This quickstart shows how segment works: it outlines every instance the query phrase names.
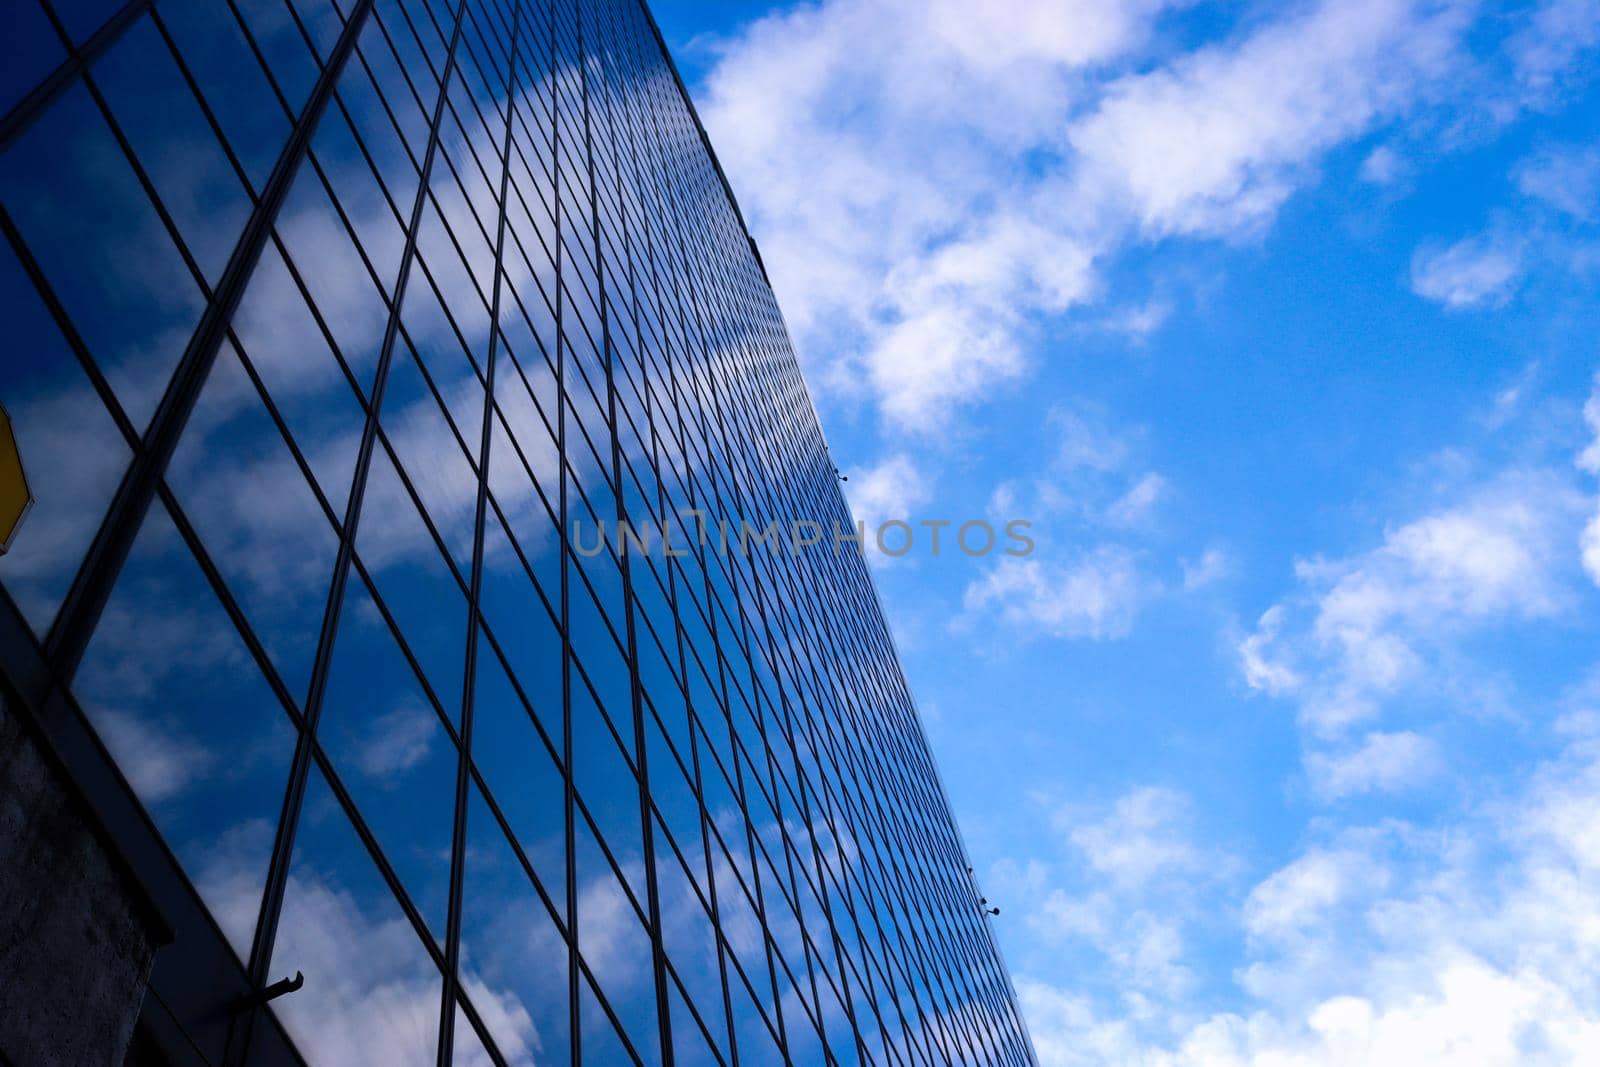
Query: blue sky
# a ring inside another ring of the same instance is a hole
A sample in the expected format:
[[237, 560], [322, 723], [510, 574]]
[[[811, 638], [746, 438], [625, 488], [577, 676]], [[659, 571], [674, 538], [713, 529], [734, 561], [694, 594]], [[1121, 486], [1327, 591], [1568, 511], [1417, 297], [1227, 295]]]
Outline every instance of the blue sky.
[[1031, 519], [1039, 549], [1025, 561], [912, 554], [876, 563], [877, 581], [985, 890], [1042, 1058], [1049, 1064], [1579, 1063], [1600, 1060], [1600, 384], [1594, 323], [1600, 320], [1600, 8], [1586, 0], [1256, 3], [826, 0], [808, 5], [653, 3], [766, 260], [859, 518]]

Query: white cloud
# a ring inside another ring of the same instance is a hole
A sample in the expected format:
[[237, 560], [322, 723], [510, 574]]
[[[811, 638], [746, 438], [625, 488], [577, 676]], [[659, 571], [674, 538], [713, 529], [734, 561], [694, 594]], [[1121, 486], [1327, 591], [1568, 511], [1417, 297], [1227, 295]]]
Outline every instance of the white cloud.
[[216, 762], [212, 752], [172, 724], [147, 722], [143, 716], [110, 707], [96, 709], [96, 725], [136, 792], [147, 804], [154, 805], [180, 794], [193, 782], [209, 776]]
[[[1183, 990], [1167, 999], [1118, 1001], [1022, 975], [1016, 983], [1045, 1067], [1114, 1062], [1179, 1067], [1328, 1067], [1345, 1064], [1427, 1064], [1442, 1067], [1586, 1064], [1600, 1056], [1600, 775], [1600, 748], [1591, 735], [1576, 736], [1560, 756], [1533, 770], [1510, 800], [1478, 802], [1436, 832], [1391, 822], [1370, 828], [1326, 829], [1298, 857], [1249, 888], [1239, 909], [1246, 952], [1238, 976], [1245, 999], [1232, 1008], [1212, 1011]], [[1197, 906], [1227, 914], [1225, 893]]]
[[1412, 3], [1405, 0], [1345, 0], [1317, 5], [1265, 26], [1237, 44], [1214, 45], [1179, 58], [1167, 67], [1111, 83], [1098, 110], [1072, 127], [1071, 142], [1082, 156], [1086, 182], [1127, 206], [1147, 233], [1234, 236], [1257, 229], [1306, 177], [1305, 170], [1321, 153], [1409, 106], [1425, 86], [1448, 71], [1464, 21], [1461, 5]]
[[1419, 249], [1413, 259], [1411, 270], [1412, 289], [1420, 296], [1443, 304], [1452, 310], [1504, 304], [1510, 297], [1523, 270], [1521, 250], [1514, 241], [1485, 236], [1467, 238], [1447, 247], [1427, 246]]
[[[886, 554], [879, 549], [877, 534], [882, 524], [889, 522], [909, 523], [912, 546], [922, 543], [924, 550], [931, 551], [932, 542], [926, 529], [918, 524], [923, 520], [918, 510], [932, 498], [931, 488], [923, 472], [907, 454], [899, 453], [888, 457], [865, 471], [854, 471], [844, 485], [852, 516], [865, 526], [862, 549], [880, 563], [891, 563], [898, 557]], [[907, 534], [895, 528], [884, 532], [884, 543], [891, 552], [899, 552]], [[944, 552], [954, 533], [946, 529], [939, 549]]]
[[1512, 57], [1514, 72], [1530, 103], [1541, 106], [1558, 89], [1561, 77], [1578, 63], [1586, 51], [1600, 44], [1600, 10], [1589, 0], [1545, 0], [1534, 11], [1531, 19], [1512, 36], [1508, 46]]
[[1375, 716], [1383, 702], [1407, 690], [1450, 683], [1429, 671], [1456, 636], [1509, 621], [1551, 617], [1566, 604], [1567, 534], [1574, 522], [1579, 500], [1569, 487], [1551, 474], [1538, 471], [1504, 476], [1468, 491], [1460, 501], [1390, 531], [1379, 548], [1344, 559], [1300, 561], [1296, 566], [1305, 594], [1271, 608], [1238, 647], [1246, 680], [1254, 688], [1299, 699], [1303, 720], [1321, 735], [1336, 735], [1353, 723]]
[[1166, 491], [1167, 483], [1163, 477], [1153, 472], [1148, 472], [1141, 477], [1119, 498], [1107, 509], [1106, 518], [1112, 525], [1129, 527], [1142, 525], [1150, 518], [1153, 510]]
[[1112, 639], [1125, 636], [1131, 629], [1140, 604], [1153, 592], [1151, 586], [1139, 571], [1134, 553], [1118, 546], [1104, 545], [1085, 553], [1069, 563], [1052, 563], [1033, 558], [1005, 558], [965, 589], [964, 604], [968, 612], [994, 610], [1004, 622], [1031, 632], [1066, 638]]
[[[1188, 795], [1166, 787], [1144, 786], [1131, 789], [1107, 805], [1054, 804], [1044, 797], [1058, 850], [1049, 862], [998, 863], [986, 880], [990, 889], [1027, 928], [1033, 940], [1054, 959], [1081, 959], [1086, 964], [1080, 993], [1096, 992], [1125, 997], [1131, 1004], [1180, 996], [1194, 986], [1189, 932], [1204, 917], [1198, 887], [1212, 887], [1233, 864], [1230, 856], [1194, 843], [1196, 812]], [[1112, 976], [1114, 993], [1106, 988], [1105, 976]], [[1040, 1018], [1030, 1013], [1036, 1036]]]
[[1331, 799], [1358, 793], [1378, 791], [1399, 791], [1425, 783], [1439, 772], [1441, 759], [1437, 746], [1430, 740], [1412, 731], [1386, 732], [1375, 731], [1368, 734], [1356, 748], [1336, 753], [1314, 752], [1307, 756], [1306, 766], [1314, 788], [1323, 796]]
[[1183, 588], [1188, 591], [1194, 591], [1208, 587], [1228, 577], [1232, 570], [1232, 562], [1227, 553], [1217, 546], [1207, 547], [1198, 560], [1182, 562]]
[[1070, 841], [1081, 851], [1091, 868], [1124, 889], [1140, 886], [1162, 872], [1193, 870], [1202, 865], [1201, 856], [1184, 835], [1191, 817], [1187, 798], [1176, 790], [1160, 787], [1139, 787], [1118, 799], [1109, 815], [1091, 822], [1080, 822], [1065, 812], [1057, 813], [1056, 824], [1066, 829]]
[[1518, 167], [1515, 175], [1518, 187], [1522, 192], [1580, 220], [1591, 220], [1600, 210], [1600, 149], [1566, 147], [1540, 152]]
[[[1054, 316], [1099, 298], [1098, 264], [1132, 242], [1178, 234], [1240, 239], [1258, 235], [1292, 192], [1312, 181], [1326, 152], [1431, 107], [1465, 104], [1476, 6], [1467, 0], [1330, 0], [1295, 5], [1244, 21], [1193, 50], [1149, 52], [1168, 12], [1188, 0], [959, 5], [950, 0], [826, 0], [766, 16], [723, 43], [702, 92], [702, 114], [744, 208], [813, 379], [846, 403], [870, 402], [892, 429], [930, 431], [1029, 371]], [[1382, 149], [1370, 156], [1369, 180], [1393, 175]], [[1144, 331], [1166, 314], [1162, 304], [1129, 326]]]
[[414, 699], [374, 718], [366, 730], [357, 748], [357, 764], [363, 774], [386, 783], [399, 784], [405, 772], [418, 765], [427, 757], [432, 739], [439, 729], [433, 711]]
[[1253, 938], [1277, 942], [1317, 928], [1327, 921], [1328, 912], [1342, 903], [1357, 889], [1380, 889], [1388, 884], [1389, 874], [1386, 868], [1372, 863], [1369, 856], [1356, 848], [1330, 849], [1318, 847], [1310, 850], [1254, 887], [1245, 899], [1242, 915], [1244, 929]]
[[[1584, 419], [1593, 437], [1578, 459], [1578, 468], [1600, 478], [1600, 375], [1596, 375], [1594, 390], [1584, 406]], [[1580, 535], [1580, 548], [1584, 568], [1595, 583], [1600, 586], [1600, 506], [1597, 506], [1594, 514]]]
[[1376, 148], [1367, 155], [1359, 170], [1359, 177], [1367, 183], [1377, 185], [1389, 185], [1395, 182], [1404, 174], [1406, 167], [1405, 162], [1396, 150], [1389, 146], [1384, 145]]

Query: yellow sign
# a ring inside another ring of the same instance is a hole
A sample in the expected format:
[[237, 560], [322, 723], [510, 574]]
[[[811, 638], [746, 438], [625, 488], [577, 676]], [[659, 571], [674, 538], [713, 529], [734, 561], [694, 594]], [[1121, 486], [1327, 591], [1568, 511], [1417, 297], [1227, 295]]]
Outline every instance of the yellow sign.
[[16, 533], [34, 502], [28, 485], [10, 420], [4, 409], [0, 406], [0, 554], [4, 554], [11, 546]]

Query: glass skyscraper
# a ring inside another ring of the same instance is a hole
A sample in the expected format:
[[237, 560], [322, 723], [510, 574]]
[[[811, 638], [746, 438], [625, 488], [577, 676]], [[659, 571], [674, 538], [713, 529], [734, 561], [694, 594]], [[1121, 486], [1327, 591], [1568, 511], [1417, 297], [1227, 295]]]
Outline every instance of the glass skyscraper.
[[0, 391], [35, 501], [0, 562], [0, 673], [7, 712], [39, 740], [157, 930], [129, 1062], [376, 1064], [959, 1064], [1032, 1062], [1032, 1052], [863, 559], [847, 541], [741, 540], [747, 528], [855, 529], [760, 259], [649, 13], [637, 0], [7, 0], [0, 82]]

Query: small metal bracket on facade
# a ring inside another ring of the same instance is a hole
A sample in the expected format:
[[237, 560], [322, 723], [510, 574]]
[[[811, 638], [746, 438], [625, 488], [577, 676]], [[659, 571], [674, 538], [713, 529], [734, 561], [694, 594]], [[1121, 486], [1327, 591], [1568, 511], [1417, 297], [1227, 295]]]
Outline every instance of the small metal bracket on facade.
[[260, 1006], [289, 993], [299, 990], [304, 984], [303, 972], [297, 971], [293, 978], [284, 978], [252, 994], [240, 998], [233, 1004], [233, 1011], [237, 1013]]

